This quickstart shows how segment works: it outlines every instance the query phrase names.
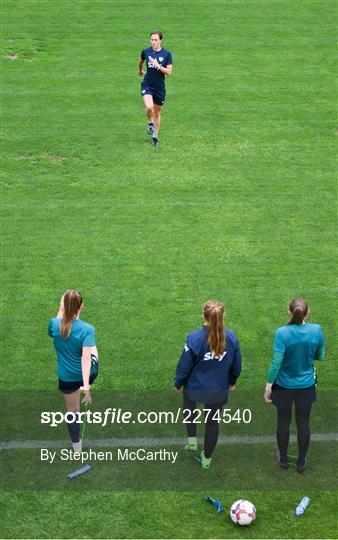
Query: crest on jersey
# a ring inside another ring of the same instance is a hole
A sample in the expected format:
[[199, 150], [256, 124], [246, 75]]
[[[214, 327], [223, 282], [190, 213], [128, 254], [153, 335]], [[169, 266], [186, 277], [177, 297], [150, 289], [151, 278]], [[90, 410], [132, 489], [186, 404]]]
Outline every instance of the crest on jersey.
[[161, 62], [165, 59], [164, 58], [160, 56], [159, 59], [160, 63]]

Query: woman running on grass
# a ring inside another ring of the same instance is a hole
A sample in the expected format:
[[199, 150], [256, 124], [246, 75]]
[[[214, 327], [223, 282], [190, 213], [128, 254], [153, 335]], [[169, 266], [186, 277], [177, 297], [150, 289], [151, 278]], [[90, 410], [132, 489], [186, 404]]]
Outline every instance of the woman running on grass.
[[273, 403], [277, 409], [277, 441], [279, 452], [279, 464], [283, 469], [288, 469], [288, 458], [289, 430], [291, 419], [293, 401], [295, 405], [295, 415], [297, 430], [298, 453], [297, 462], [297, 471], [302, 473], [307, 465], [306, 456], [310, 441], [310, 430], [309, 423], [311, 408], [316, 399], [314, 360], [324, 360], [324, 336], [321, 327], [317, 324], [306, 323], [306, 317], [309, 312], [308, 303], [302, 298], [295, 298], [289, 305], [290, 320], [288, 324], [277, 329], [274, 340], [272, 359], [268, 373], [264, 397], [267, 403]]
[[[165, 101], [166, 92], [165, 85], [165, 77], [172, 74], [173, 65], [171, 52], [162, 48], [163, 36], [161, 30], [155, 30], [150, 33], [150, 42], [151, 46], [142, 50], [138, 65], [138, 76], [144, 78], [141, 84], [141, 92], [146, 110], [146, 114], [148, 118], [147, 133], [152, 136], [152, 146], [156, 148], [158, 145], [158, 136], [161, 120], [161, 111]], [[145, 62], [148, 69], [145, 75], [143, 68]]]
[[219, 432], [219, 424], [223, 407], [227, 400], [229, 390], [234, 390], [236, 383], [241, 371], [241, 355], [239, 343], [236, 334], [231, 330], [223, 327], [224, 307], [222, 303], [217, 301], [208, 301], [203, 308], [203, 325], [201, 329], [193, 331], [189, 334], [176, 370], [175, 386], [178, 393], [183, 389], [183, 402], [184, 414], [188, 435], [188, 443], [185, 449], [192, 452], [197, 451], [197, 430], [196, 421], [198, 417], [197, 402], [204, 404], [205, 424], [204, 450], [201, 454], [202, 469], [209, 469], [211, 464], [211, 457], [217, 443]]
[[[55, 348], [57, 356], [57, 371], [59, 379], [59, 389], [64, 395], [67, 411], [76, 413], [80, 411], [80, 388], [83, 387], [84, 395], [82, 403], [86, 405], [90, 404], [92, 400], [90, 392], [90, 386], [98, 375], [98, 353], [95, 342], [95, 328], [79, 318], [84, 305], [81, 294], [75, 290], [67, 290], [62, 296], [58, 313], [55, 318], [50, 319], [48, 329], [48, 335], [53, 338]], [[67, 423], [74, 451], [81, 452], [83, 443], [80, 439], [80, 425], [77, 421], [73, 423]]]

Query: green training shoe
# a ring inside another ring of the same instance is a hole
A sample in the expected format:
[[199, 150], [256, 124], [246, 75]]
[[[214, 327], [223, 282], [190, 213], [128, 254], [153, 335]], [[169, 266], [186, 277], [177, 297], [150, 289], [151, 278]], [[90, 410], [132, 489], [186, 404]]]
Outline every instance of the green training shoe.
[[185, 447], [184, 446], [185, 450], [193, 452], [197, 451], [197, 438], [195, 437], [188, 437], [188, 443]]
[[201, 454], [201, 461], [202, 469], [206, 470], [210, 469], [211, 465], [211, 456], [210, 458], [206, 458], [204, 454], [204, 451], [202, 451]]

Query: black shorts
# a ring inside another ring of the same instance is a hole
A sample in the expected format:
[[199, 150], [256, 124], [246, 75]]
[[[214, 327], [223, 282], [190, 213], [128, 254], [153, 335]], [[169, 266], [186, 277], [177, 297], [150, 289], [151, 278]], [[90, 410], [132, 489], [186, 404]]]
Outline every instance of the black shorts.
[[[75, 381], [64, 381], [59, 378], [59, 384], [58, 386], [60, 391], [64, 394], [70, 394], [78, 390], [83, 384], [83, 380]], [[92, 354], [91, 357], [92, 367], [91, 369], [92, 373], [89, 379], [89, 384], [92, 384], [95, 380], [98, 374], [99, 369], [99, 365], [96, 356]]]
[[298, 389], [290, 389], [282, 387], [276, 384], [273, 384], [272, 389], [272, 400], [273, 404], [277, 407], [284, 408], [291, 408], [294, 401], [296, 407], [303, 408], [311, 407], [311, 406], [316, 400], [316, 390], [315, 385], [306, 388]]
[[161, 106], [164, 105], [166, 93], [165, 89], [157, 88], [155, 88], [151, 86], [147, 83], [143, 81], [141, 84], [141, 94], [142, 96], [147, 95], [152, 95], [154, 104]]

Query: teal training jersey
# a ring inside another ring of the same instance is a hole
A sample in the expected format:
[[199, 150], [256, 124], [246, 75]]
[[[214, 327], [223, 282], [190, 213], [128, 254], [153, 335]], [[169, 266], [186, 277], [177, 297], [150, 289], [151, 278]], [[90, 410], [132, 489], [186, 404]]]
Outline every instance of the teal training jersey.
[[283, 353], [279, 371], [275, 381], [279, 385], [283, 387], [292, 389], [309, 387], [313, 385], [315, 381], [314, 376], [314, 359], [322, 360], [324, 356], [324, 334], [319, 324], [306, 323], [302, 325], [287, 325], [277, 329], [275, 336], [273, 348], [274, 352]]
[[75, 319], [72, 323], [70, 335], [67, 339], [63, 339], [60, 335], [60, 331], [62, 320], [61, 318], [53, 318], [49, 320], [48, 335], [53, 338], [55, 348], [57, 356], [57, 371], [59, 379], [68, 382], [82, 381], [82, 347], [95, 347], [95, 331], [94, 327], [80, 319]]

